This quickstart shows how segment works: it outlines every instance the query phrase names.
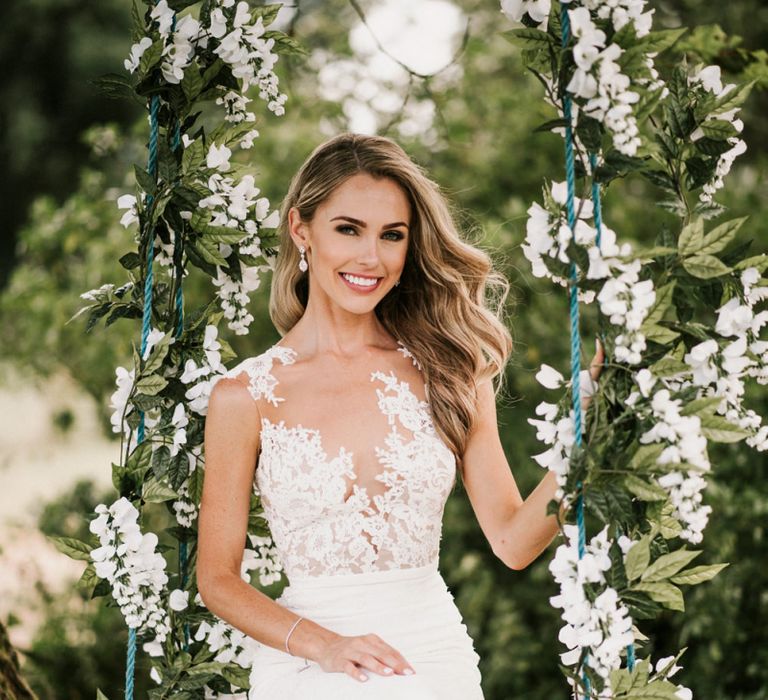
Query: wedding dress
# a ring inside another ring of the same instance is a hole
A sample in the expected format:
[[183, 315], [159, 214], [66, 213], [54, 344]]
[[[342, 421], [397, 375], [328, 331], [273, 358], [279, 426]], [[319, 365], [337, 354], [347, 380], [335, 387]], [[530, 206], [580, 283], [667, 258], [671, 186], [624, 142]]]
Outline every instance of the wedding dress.
[[[261, 445], [253, 489], [259, 494], [288, 583], [277, 603], [342, 635], [376, 634], [399, 652], [414, 669], [416, 674], [383, 676], [363, 669], [369, 680], [360, 682], [343, 673], [326, 673], [318, 664], [261, 643], [255, 653], [248, 700], [482, 700], [478, 657], [454, 600], [437, 568], [444, 507], [457, 473], [454, 455], [436, 433], [429, 411], [428, 396], [421, 400], [394, 370], [370, 372], [371, 391], [349, 392], [347, 382], [339, 389], [339, 378], [327, 377], [338, 389], [333, 405], [308, 395], [296, 381], [285, 396], [279, 380], [281, 367], [295, 363], [297, 351], [278, 343], [259, 355], [245, 360], [227, 372], [227, 376], [249, 375], [249, 391], [260, 407]], [[398, 349], [420, 371], [420, 364], [401, 342]]]

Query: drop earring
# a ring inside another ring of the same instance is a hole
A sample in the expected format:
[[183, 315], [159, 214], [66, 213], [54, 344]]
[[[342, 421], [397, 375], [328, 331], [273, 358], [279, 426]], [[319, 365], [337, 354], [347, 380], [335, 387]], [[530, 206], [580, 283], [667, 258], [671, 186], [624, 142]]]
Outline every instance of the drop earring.
[[299, 264], [299, 268], [302, 272], [306, 272], [308, 268], [308, 264], [306, 260], [305, 253], [305, 247], [300, 245], [299, 249], [301, 258]]

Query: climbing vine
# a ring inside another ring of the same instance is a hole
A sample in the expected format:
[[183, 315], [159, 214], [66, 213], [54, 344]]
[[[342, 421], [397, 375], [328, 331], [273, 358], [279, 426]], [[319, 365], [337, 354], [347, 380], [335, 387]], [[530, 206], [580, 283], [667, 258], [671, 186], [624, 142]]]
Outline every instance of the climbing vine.
[[[567, 288], [571, 298], [572, 368], [569, 382], [556, 369], [544, 364], [536, 377], [548, 389], [568, 389], [560, 403], [541, 402], [531, 420], [547, 450], [533, 459], [557, 475], [558, 491], [547, 512], [556, 513], [563, 502], [568, 508], [562, 543], [549, 567], [561, 591], [549, 602], [563, 613], [561, 668], [577, 698], [692, 698], [691, 690], [670, 680], [684, 651], [655, 661], [641, 650], [647, 640], [634, 621], [654, 618], [664, 610], [684, 611], [683, 587], [712, 579], [726, 564], [688, 566], [703, 550], [687, 548], [700, 543], [712, 508], [702, 501], [710, 470], [708, 443], [741, 441], [760, 451], [768, 450], [768, 426], [744, 402], [746, 382], [768, 383], [768, 341], [759, 338], [768, 320], [767, 255], [750, 253], [751, 241], [738, 239], [743, 218], [721, 220], [725, 209], [713, 200], [736, 157], [746, 149], [738, 114], [752, 84], [724, 84], [719, 66], [689, 65], [684, 56], [663, 77], [654, 60], [678, 41], [685, 30], [652, 31], [653, 10], [642, 0], [585, 0], [552, 4], [549, 0], [502, 0], [501, 8], [508, 18], [524, 26], [506, 31], [507, 38], [521, 46], [523, 63], [539, 80], [557, 116], [540, 127], [564, 136], [566, 181], [549, 183], [528, 211], [524, 251], [534, 274]], [[659, 204], [678, 221], [659, 231], [653, 248], [635, 251], [602, 221], [600, 197], [612, 181], [632, 174], [644, 177], [660, 190]], [[578, 303], [598, 305], [597, 317], [608, 360], [587, 415], [588, 432], [582, 443], [579, 393], [596, 390], [578, 380], [580, 363]], [[603, 527], [587, 541], [585, 511]]]
[[[274, 68], [280, 54], [304, 52], [288, 35], [271, 28], [281, 5], [253, 6], [233, 0], [161, 0], [133, 6], [134, 42], [125, 61], [125, 74], [103, 76], [98, 82], [108, 94], [143, 100], [149, 109], [148, 167], [135, 166], [136, 191], [118, 197], [122, 225], [133, 231], [136, 248], [120, 257], [127, 279], [82, 293], [87, 331], [104, 319], [107, 327], [119, 319], [141, 319], [141, 346], [133, 350], [133, 368], [116, 368], [116, 390], [111, 398], [113, 431], [121, 435], [120, 462], [111, 466], [117, 501], [99, 505], [90, 526], [92, 542], [58, 538], [57, 546], [70, 556], [89, 562], [78, 585], [94, 597], [110, 596], [122, 612], [129, 630], [125, 695], [132, 698], [137, 646], [151, 658], [152, 698], [199, 698], [248, 690], [251, 658], [258, 644], [208, 611], [197, 592], [194, 570], [197, 515], [203, 483], [203, 429], [210, 391], [235, 353], [217, 333], [222, 320], [237, 334], [246, 334], [253, 318], [247, 310], [250, 294], [275, 262], [279, 216], [257, 187], [257, 173], [248, 165], [231, 160], [238, 150], [249, 149], [260, 134], [252, 100], [277, 116], [283, 115], [287, 95], [281, 94]], [[265, 587], [282, 577], [257, 495], [253, 496], [241, 576], [248, 582], [254, 570]], [[184, 313], [183, 280], [190, 272], [210, 277], [214, 299], [209, 305]], [[142, 531], [142, 514], [149, 508], [163, 508], [170, 526], [160, 533]], [[178, 570], [168, 570], [167, 552], [178, 550]]]

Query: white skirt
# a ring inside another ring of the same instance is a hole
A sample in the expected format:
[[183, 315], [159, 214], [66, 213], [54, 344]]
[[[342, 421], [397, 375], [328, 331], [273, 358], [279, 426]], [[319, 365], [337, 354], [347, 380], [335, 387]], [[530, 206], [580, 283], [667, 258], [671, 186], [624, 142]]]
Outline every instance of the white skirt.
[[369, 679], [363, 683], [341, 672], [328, 673], [311, 660], [308, 668], [304, 659], [266, 645], [260, 645], [255, 655], [250, 676], [251, 687], [248, 700], [483, 700], [478, 656], [452, 596], [435, 563], [421, 567], [349, 574], [293, 578], [276, 601], [294, 612], [342, 635], [376, 634], [402, 654], [415, 670], [415, 674], [385, 676], [364, 669]]

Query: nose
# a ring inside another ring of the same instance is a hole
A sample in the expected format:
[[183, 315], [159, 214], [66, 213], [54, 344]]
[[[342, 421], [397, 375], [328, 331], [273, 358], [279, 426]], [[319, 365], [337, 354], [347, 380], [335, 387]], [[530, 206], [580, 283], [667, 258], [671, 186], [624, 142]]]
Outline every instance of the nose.
[[379, 261], [378, 238], [375, 236], [362, 236], [360, 239], [360, 247], [355, 261], [362, 266], [375, 267]]

